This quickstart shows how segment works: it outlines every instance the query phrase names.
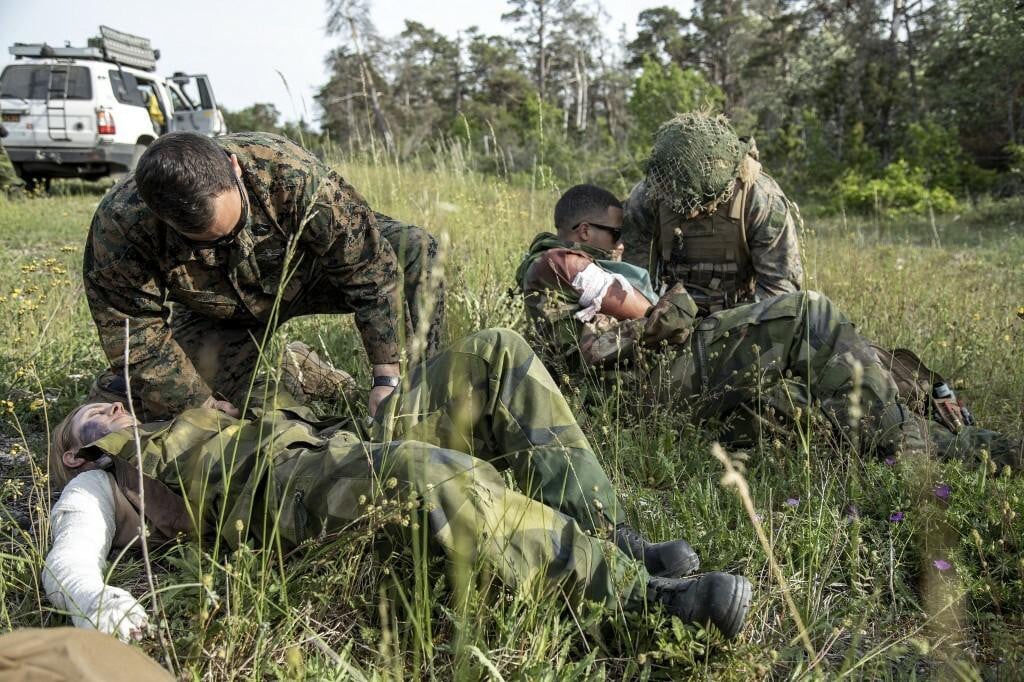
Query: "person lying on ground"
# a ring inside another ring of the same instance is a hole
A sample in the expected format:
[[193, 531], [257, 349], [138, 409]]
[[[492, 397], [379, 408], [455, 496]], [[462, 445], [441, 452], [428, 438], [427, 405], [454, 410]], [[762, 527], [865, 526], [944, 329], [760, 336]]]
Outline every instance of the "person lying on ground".
[[[242, 419], [230, 416], [232, 405], [187, 410], [170, 421], [140, 424], [118, 403], [89, 403], [76, 409], [54, 430], [50, 457], [51, 479], [65, 486], [51, 514], [53, 544], [44, 564], [43, 581], [50, 600], [79, 626], [98, 628], [124, 638], [137, 637], [148, 620], [142, 606], [126, 591], [104, 584], [102, 567], [109, 550], [134, 543], [140, 534], [139, 493], [143, 490], [150, 545], [178, 535], [217, 536], [231, 548], [246, 542], [290, 551], [309, 540], [328, 536], [366, 518], [369, 509], [392, 509], [428, 526], [430, 538], [451, 563], [483, 567], [509, 588], [522, 594], [567, 595], [570, 608], [587, 599], [615, 610], [640, 611], [657, 604], [689, 623], [712, 623], [729, 639], [739, 632], [750, 604], [751, 586], [745, 578], [718, 572], [683, 579], [698, 569], [699, 559], [685, 540], [649, 543], [627, 523], [623, 507], [557, 386], [522, 337], [509, 330], [485, 330], [458, 341], [412, 375], [408, 386], [383, 402], [371, 426], [364, 429], [341, 418], [320, 419], [283, 393], [272, 393]], [[501, 470], [510, 471], [518, 490], [506, 486]]]
[[856, 439], [864, 449], [886, 454], [906, 449], [971, 460], [985, 449], [995, 462], [1020, 469], [1023, 445], [1016, 439], [971, 425], [954, 430], [913, 413], [899, 397], [893, 377], [870, 343], [858, 334], [852, 322], [826, 297], [814, 291], [787, 294], [703, 316], [682, 281], [658, 297], [643, 269], [608, 257], [621, 248], [623, 229], [621, 204], [612, 193], [588, 184], [568, 189], [555, 207], [556, 234], [538, 234], [517, 273], [528, 317], [533, 321], [536, 337], [550, 359], [572, 368], [604, 367], [615, 373], [647, 352], [656, 361], [642, 383], [652, 391], [669, 387], [651, 399], [675, 405], [688, 405], [696, 422], [734, 422], [731, 432], [737, 441], [752, 432], [748, 419], [759, 404], [775, 406], [779, 417], [816, 404], [842, 437]]

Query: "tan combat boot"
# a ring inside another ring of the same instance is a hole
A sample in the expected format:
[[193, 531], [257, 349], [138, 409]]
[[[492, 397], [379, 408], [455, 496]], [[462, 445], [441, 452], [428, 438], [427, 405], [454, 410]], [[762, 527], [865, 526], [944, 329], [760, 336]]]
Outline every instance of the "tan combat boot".
[[337, 400], [343, 397], [349, 397], [356, 386], [355, 380], [347, 373], [335, 367], [321, 358], [311, 347], [300, 341], [287, 343], [282, 360], [282, 378], [287, 389], [297, 396], [305, 396], [307, 400]]

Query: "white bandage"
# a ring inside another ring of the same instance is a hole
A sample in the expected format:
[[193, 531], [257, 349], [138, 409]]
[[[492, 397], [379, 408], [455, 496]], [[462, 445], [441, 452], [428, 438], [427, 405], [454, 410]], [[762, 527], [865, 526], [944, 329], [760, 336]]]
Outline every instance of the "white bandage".
[[115, 503], [109, 473], [94, 469], [75, 476], [64, 489], [51, 514], [51, 532], [53, 543], [45, 561], [42, 578], [47, 597], [55, 607], [69, 613], [76, 627], [93, 628], [126, 640], [140, 637], [148, 622], [145, 610], [127, 591], [104, 584], [104, 569], [115, 531]]
[[608, 272], [595, 263], [591, 263], [573, 278], [572, 287], [580, 295], [579, 304], [582, 309], [574, 314], [576, 318], [583, 322], [589, 322], [600, 312], [604, 297], [611, 286], [617, 282], [623, 290], [628, 292], [632, 286], [624, 276]]

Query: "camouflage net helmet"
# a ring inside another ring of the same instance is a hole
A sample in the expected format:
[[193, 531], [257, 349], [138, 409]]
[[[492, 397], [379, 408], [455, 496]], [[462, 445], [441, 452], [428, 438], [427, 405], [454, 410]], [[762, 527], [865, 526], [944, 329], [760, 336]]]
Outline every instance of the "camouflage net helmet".
[[732, 195], [741, 162], [750, 149], [751, 141], [741, 141], [724, 115], [713, 116], [699, 111], [679, 114], [660, 126], [655, 135], [654, 145], [646, 169], [646, 183], [653, 195], [679, 213], [688, 214], [697, 209], [711, 210], [728, 200]]

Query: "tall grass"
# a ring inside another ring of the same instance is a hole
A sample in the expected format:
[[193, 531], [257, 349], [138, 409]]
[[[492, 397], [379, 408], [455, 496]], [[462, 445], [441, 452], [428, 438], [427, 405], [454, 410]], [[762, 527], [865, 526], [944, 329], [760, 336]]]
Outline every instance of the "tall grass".
[[[148, 652], [188, 677], [211, 679], [283, 678], [288, 679], [550, 679], [658, 677], [903, 679], [910, 676], [1015, 678], [1024, 670], [1024, 481], [987, 467], [972, 469], [958, 463], [926, 464], [917, 471], [861, 457], [817, 427], [804, 434], [766, 433], [761, 446], [729, 454], [749, 487], [743, 500], [721, 482], [724, 471], [707, 438], [668, 407], [628, 422], [619, 417], [632, 396], [612, 393], [602, 405], [583, 408], [574, 386], [566, 384], [567, 394], [638, 527], [656, 539], [684, 536], [701, 551], [705, 568], [743, 572], [756, 584], [748, 626], [733, 645], [655, 614], [608, 622], [598, 611], [568, 615], [560, 604], [495, 589], [476, 571], [453, 582], [416, 533], [409, 547], [381, 548], [372, 523], [285, 557], [244, 548], [235, 552], [183, 545], [155, 555], [153, 567], [173, 654], [168, 657], [156, 641], [143, 643]], [[1024, 209], [1010, 202], [912, 224], [873, 219], [808, 219], [804, 239], [807, 287], [825, 291], [873, 340], [911, 348], [950, 378], [983, 424], [1024, 436], [1024, 330], [1017, 310], [1024, 305]], [[62, 196], [0, 203], [0, 524], [0, 629], [63, 623], [44, 600], [38, 575], [47, 546], [46, 434], [52, 424], [83, 398], [93, 377], [105, 366], [82, 294], [79, 271], [85, 231], [100, 195], [75, 187]], [[550, 226], [557, 187], [525, 188], [467, 171], [456, 155], [439, 171], [382, 160], [374, 165], [339, 164], [341, 172], [380, 211], [447, 236], [448, 338], [489, 326], [524, 327], [520, 302], [510, 294], [513, 272], [533, 234]], [[352, 322], [318, 316], [288, 322], [275, 339], [303, 339], [367, 384], [365, 360]], [[110, 578], [142, 597], [148, 592], [139, 557], [117, 560]], [[950, 486], [948, 502], [934, 496], [938, 482]]]

